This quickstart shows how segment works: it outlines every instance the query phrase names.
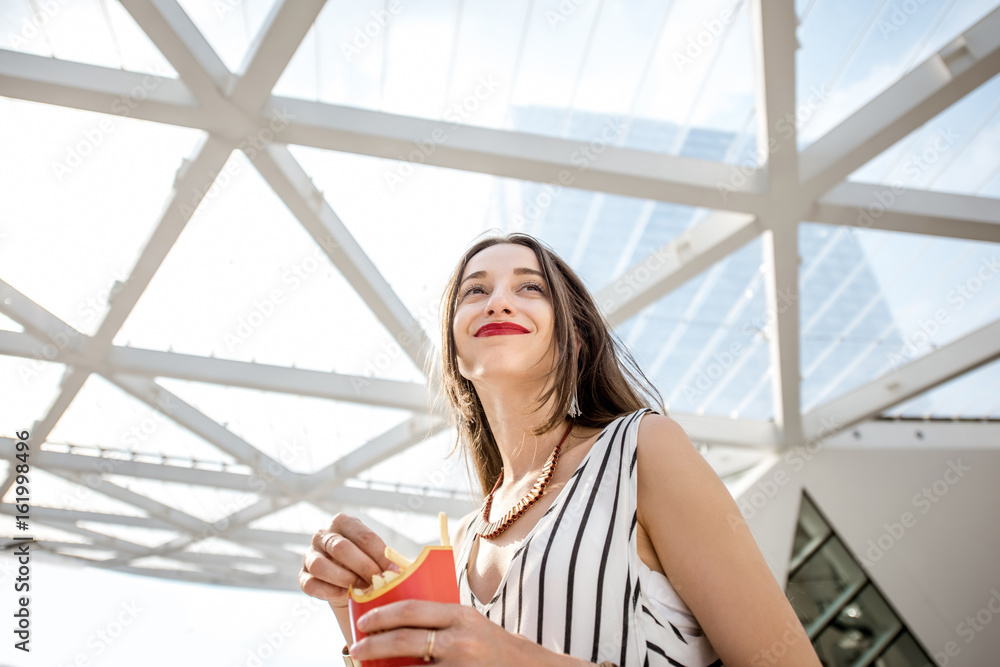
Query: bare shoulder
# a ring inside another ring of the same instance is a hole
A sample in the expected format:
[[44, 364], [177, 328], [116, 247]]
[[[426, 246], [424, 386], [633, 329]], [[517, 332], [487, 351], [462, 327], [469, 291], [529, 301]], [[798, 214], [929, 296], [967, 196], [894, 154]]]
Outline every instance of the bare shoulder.
[[[637, 493], [637, 517], [639, 524], [651, 534], [658, 532], [664, 538], [667, 531], [683, 533], [692, 527], [681, 517], [692, 517], [691, 506], [696, 506], [699, 511], [716, 515], [728, 515], [735, 505], [726, 486], [677, 421], [665, 415], [646, 413], [641, 419], [636, 441]], [[678, 510], [682, 507], [688, 508], [682, 512]]]
[[669, 416], [648, 412], [640, 418], [637, 435], [638, 464], [644, 468], [661, 466], [670, 463], [677, 465], [689, 465], [697, 460], [705, 461], [704, 459], [680, 424]]
[[664, 440], [674, 443], [682, 443], [689, 446], [693, 446], [685, 431], [678, 422], [668, 416], [652, 412], [646, 412], [640, 418], [638, 429], [638, 447], [644, 442], [654, 441], [661, 444]]
[[820, 663], [800, 622], [768, 565], [736, 503], [722, 480], [676, 421], [663, 415], [648, 412], [639, 424], [637, 439], [637, 520], [646, 533], [669, 582], [694, 615], [724, 664], [762, 664], [771, 655], [761, 650], [777, 642], [786, 647], [786, 664], [819, 667]]

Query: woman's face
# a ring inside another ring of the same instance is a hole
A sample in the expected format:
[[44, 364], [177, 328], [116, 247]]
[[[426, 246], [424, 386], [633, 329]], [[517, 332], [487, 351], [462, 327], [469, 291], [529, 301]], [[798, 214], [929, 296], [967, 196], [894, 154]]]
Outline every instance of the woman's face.
[[487, 382], [514, 380], [523, 381], [542, 376], [550, 370], [552, 362], [550, 346], [554, 323], [554, 314], [549, 291], [532, 248], [516, 244], [502, 243], [485, 248], [472, 257], [465, 268], [458, 290], [453, 328], [459, 372], [469, 380], [481, 379]]

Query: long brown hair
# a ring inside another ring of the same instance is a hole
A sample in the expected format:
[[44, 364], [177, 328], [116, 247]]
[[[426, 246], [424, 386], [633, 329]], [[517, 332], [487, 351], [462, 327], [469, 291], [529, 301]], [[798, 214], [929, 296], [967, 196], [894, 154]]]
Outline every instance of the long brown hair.
[[[472, 458], [484, 496], [492, 489], [502, 469], [502, 459], [474, 385], [459, 373], [453, 329], [459, 286], [466, 267], [471, 258], [484, 249], [502, 243], [518, 244], [533, 249], [545, 279], [554, 313], [553, 343], [556, 347], [556, 362], [547, 376], [555, 376], [548, 389], [537, 400], [541, 408], [555, 392], [557, 409], [549, 420], [532, 431], [533, 435], [542, 435], [558, 427], [568, 415], [575, 388], [581, 415], [571, 419], [575, 427], [603, 428], [620, 416], [648, 406], [666, 415], [661, 395], [642, 372], [627, 349], [614, 333], [580, 278], [552, 249], [531, 235], [515, 232], [483, 238], [467, 249], [450, 278], [441, 298], [441, 385], [435, 406], [443, 393], [449, 404], [452, 422], [459, 434], [451, 454], [465, 441], [465, 453]], [[574, 326], [582, 344], [578, 355], [573, 337]]]

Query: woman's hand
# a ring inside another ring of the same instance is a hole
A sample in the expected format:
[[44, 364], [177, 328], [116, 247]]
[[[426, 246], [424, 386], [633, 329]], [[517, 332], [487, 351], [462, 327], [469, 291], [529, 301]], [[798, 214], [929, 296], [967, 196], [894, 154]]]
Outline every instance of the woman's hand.
[[556, 657], [572, 660], [567, 656], [560, 656], [541, 647], [523, 636], [510, 633], [471, 607], [459, 604], [414, 600], [404, 600], [375, 608], [358, 618], [358, 629], [369, 635], [356, 643], [349, 649], [354, 660], [371, 660], [398, 657], [414, 657], [414, 664], [418, 664], [428, 648], [430, 632], [435, 631], [432, 654], [435, 664], [457, 667], [475, 667], [484, 665], [522, 667], [526, 665], [561, 664]]
[[373, 576], [387, 570], [400, 572], [400, 568], [385, 556], [385, 542], [356, 517], [341, 513], [333, 518], [329, 528], [319, 530], [314, 534], [310, 548], [305, 552], [303, 568], [299, 574], [299, 586], [306, 594], [326, 601], [333, 607], [347, 608], [348, 586], [363, 588], [371, 584]]

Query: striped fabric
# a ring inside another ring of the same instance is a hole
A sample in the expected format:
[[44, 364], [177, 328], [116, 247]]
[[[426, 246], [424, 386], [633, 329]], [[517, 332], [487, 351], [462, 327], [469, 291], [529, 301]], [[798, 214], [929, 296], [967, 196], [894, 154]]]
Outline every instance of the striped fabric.
[[637, 518], [636, 451], [638, 424], [643, 414], [654, 411], [646, 408], [619, 417], [605, 428], [566, 485], [517, 550], [494, 598], [485, 603], [477, 599], [468, 584], [468, 559], [476, 534], [468, 524], [456, 565], [462, 603], [474, 607], [503, 628], [522, 635], [551, 650], [597, 663], [607, 660], [623, 667], [722, 667], [720, 660], [691, 613], [664, 576], [649, 569], [638, 557], [636, 531]]

